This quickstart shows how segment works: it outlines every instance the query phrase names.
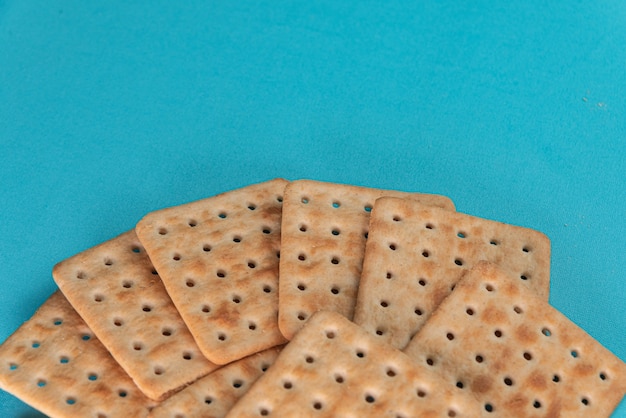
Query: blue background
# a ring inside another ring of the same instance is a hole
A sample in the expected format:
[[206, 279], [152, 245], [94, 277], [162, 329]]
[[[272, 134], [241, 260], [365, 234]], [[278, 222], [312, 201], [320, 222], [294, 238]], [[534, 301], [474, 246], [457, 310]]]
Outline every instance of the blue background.
[[[238, 1], [137, 2], [0, 0], [0, 341], [4, 341], [55, 290], [50, 268], [59, 261], [131, 228], [145, 213], [275, 177], [306, 178], [376, 187], [445, 194], [454, 200], [459, 211], [541, 230], [552, 239], [551, 303], [622, 359], [626, 360], [626, 4], [623, 0], [487, 1]], [[3, 391], [0, 406], [3, 416], [35, 417], [40, 415]], [[626, 417], [625, 401], [615, 415]]]

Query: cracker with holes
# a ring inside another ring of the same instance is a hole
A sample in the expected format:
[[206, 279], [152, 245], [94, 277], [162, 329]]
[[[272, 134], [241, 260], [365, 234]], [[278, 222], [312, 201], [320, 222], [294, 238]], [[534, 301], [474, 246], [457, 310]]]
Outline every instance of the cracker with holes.
[[286, 342], [278, 329], [278, 277], [282, 197], [287, 180], [277, 179], [249, 186], [198, 201], [157, 211], [147, 215], [136, 225], [136, 232], [161, 277], [168, 292], [203, 354], [214, 363], [225, 364]]
[[232, 409], [228, 417], [288, 416], [307, 417], [383, 417], [404, 418], [420, 416], [429, 417], [474, 417], [479, 412], [480, 404], [468, 394], [448, 387], [447, 383], [425, 365], [415, 363], [401, 352], [383, 343], [338, 313], [326, 311], [314, 314], [303, 328], [285, 347], [272, 366], [249, 390]]
[[427, 365], [446, 378], [449, 386], [460, 392], [471, 392], [480, 400], [486, 415], [513, 417], [557, 416], [572, 417], [608, 417], [626, 392], [626, 365], [584, 331], [530, 290], [517, 277], [511, 276], [494, 264], [481, 262], [465, 275], [406, 348], [405, 352], [419, 364]]
[[251, 386], [272, 364], [280, 351], [280, 347], [275, 347], [233, 362], [199, 380], [168, 399], [153, 409], [150, 414], [149, 418], [189, 418], [193, 417], [216, 418], [224, 417], [241, 396], [246, 393]]
[[134, 385], [130, 378], [115, 361], [58, 290], [38, 309], [36, 313], [7, 339], [0, 347], [0, 388], [12, 394], [49, 416], [60, 417], [74, 417], [78, 416], [104, 418], [121, 416], [144, 417], [148, 415], [148, 408], [155, 404]]
[[329, 310], [341, 313], [349, 319], [353, 316], [368, 231], [370, 212], [377, 198], [388, 195], [413, 198], [425, 204], [453, 210], [454, 206], [449, 198], [437, 195], [416, 194], [305, 180], [289, 183], [285, 190], [282, 226], [282, 244], [280, 266], [279, 328], [288, 340], [301, 328], [310, 315], [319, 310]]
[[517, 276], [521, 284], [547, 300], [549, 291], [550, 241], [543, 233], [534, 230], [423, 205], [411, 200], [385, 197], [377, 200], [372, 215], [354, 321], [396, 348], [402, 349], [419, 329], [438, 305], [449, 293], [464, 272], [481, 259], [497, 263], [511, 274]]
[[71, 304], [140, 389], [150, 398], [160, 400], [210, 372], [218, 367], [203, 356], [173, 304], [146, 253], [133, 230], [78, 254], [57, 264], [53, 270], [54, 280]]

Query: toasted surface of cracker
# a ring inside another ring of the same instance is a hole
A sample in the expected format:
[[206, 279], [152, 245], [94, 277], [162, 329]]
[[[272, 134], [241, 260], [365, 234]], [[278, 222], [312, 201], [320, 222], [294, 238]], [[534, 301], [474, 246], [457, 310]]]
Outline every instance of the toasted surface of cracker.
[[368, 333], [336, 312], [319, 312], [314, 314], [304, 327], [285, 347], [272, 366], [249, 390], [229, 412], [228, 417], [284, 416], [313, 417], [455, 417], [478, 416], [480, 405], [468, 394], [446, 387], [446, 383], [424, 365], [414, 363], [401, 352], [386, 344], [381, 343]]
[[53, 278], [70, 303], [122, 367], [147, 396], [156, 400], [162, 400], [172, 393], [219, 367], [203, 356], [174, 306], [142, 245], [132, 230], [61, 262], [53, 268]]
[[356, 300], [367, 236], [370, 213], [376, 199], [387, 195], [412, 198], [427, 204], [453, 210], [454, 206], [451, 200], [444, 196], [384, 190], [306, 180], [298, 180], [289, 184], [285, 190], [282, 225], [282, 242], [280, 268], [279, 327], [286, 338], [291, 339], [313, 313], [319, 310], [332, 310], [352, 319]]
[[535, 230], [423, 205], [413, 200], [384, 197], [377, 200], [372, 214], [354, 320], [373, 334], [402, 350], [438, 305], [449, 293], [461, 276], [478, 261], [485, 260], [495, 262], [519, 279], [521, 283], [547, 301], [549, 290], [550, 252], [550, 240], [542, 233]]
[[99, 418], [124, 416], [147, 417], [148, 408], [155, 404], [137, 388], [129, 377], [115, 361], [58, 290], [40, 307], [30, 320], [26, 322], [0, 346], [0, 387], [47, 415], [57, 417], [95, 417]]
[[280, 250], [280, 231], [283, 193], [287, 180], [275, 179], [187, 204], [161, 210], [146, 215], [136, 226], [136, 231], [164, 283], [169, 294], [204, 355], [214, 363], [225, 364], [285, 342], [278, 328], [278, 273]]
[[489, 416], [508, 417], [609, 417], [626, 392], [626, 365], [583, 330], [522, 284], [518, 278], [511, 276], [494, 264], [481, 262], [465, 275], [406, 348], [405, 352], [418, 363], [427, 365], [446, 379], [449, 385], [471, 393], [483, 403], [483, 408]]
[[236, 402], [271, 365], [275, 360], [280, 350], [278, 346], [233, 362], [204, 377], [168, 399], [153, 409], [150, 414], [149, 418], [190, 418], [194, 417], [213, 418], [223, 418]]

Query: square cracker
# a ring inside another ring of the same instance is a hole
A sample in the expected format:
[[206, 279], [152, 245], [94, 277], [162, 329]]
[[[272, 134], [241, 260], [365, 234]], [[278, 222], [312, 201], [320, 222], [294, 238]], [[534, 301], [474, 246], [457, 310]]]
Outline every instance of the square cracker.
[[174, 306], [143, 247], [132, 230], [106, 242], [82, 252], [57, 264], [53, 270], [53, 278], [70, 303], [139, 388], [150, 398], [160, 400], [218, 367], [203, 356]]
[[285, 189], [281, 234], [282, 242], [280, 265], [279, 316], [279, 328], [288, 340], [302, 327], [308, 317], [318, 310], [332, 310], [352, 319], [364, 254], [370, 213], [376, 199], [387, 195], [414, 198], [426, 204], [453, 210], [454, 206], [449, 198], [437, 195], [417, 194], [306, 180], [291, 182]]
[[246, 393], [251, 386], [274, 362], [280, 351], [280, 347], [275, 347], [233, 362], [197, 381], [180, 392], [174, 395], [153, 409], [150, 414], [149, 418], [190, 418], [194, 417], [213, 418], [223, 418], [241, 396]]
[[7, 339], [0, 347], [0, 387], [47, 415], [57, 417], [88, 417], [101, 418], [123, 416], [146, 417], [149, 409], [154, 403], [137, 388], [129, 377], [115, 361], [58, 290], [38, 309], [36, 313]]
[[390, 346], [378, 341], [371, 335], [338, 313], [326, 311], [315, 313], [303, 328], [285, 347], [272, 366], [249, 390], [232, 409], [226, 417], [256, 417], [260, 416], [277, 417], [365, 417], [464, 417], [478, 416], [480, 405], [470, 395], [451, 388], [425, 365], [412, 362], [406, 355]]
[[287, 180], [275, 179], [186, 204], [153, 212], [145, 216], [136, 226], [136, 232], [160, 275], [168, 292], [203, 354], [214, 363], [225, 364], [285, 342], [278, 328], [278, 277], [282, 197]]
[[527, 288], [518, 278], [508, 275], [494, 264], [481, 262], [465, 275], [406, 348], [405, 352], [419, 364], [426, 364], [446, 378], [449, 386], [463, 392], [472, 392], [482, 403], [487, 416], [524, 417], [608, 417], [626, 392], [626, 365], [583, 330]]
[[354, 321], [396, 348], [402, 349], [419, 329], [442, 300], [448, 294], [464, 272], [480, 260], [494, 261], [521, 280], [519, 281], [547, 301], [549, 292], [550, 240], [539, 231], [427, 206], [411, 200], [385, 197], [376, 202], [371, 217], [369, 238], [367, 244]]

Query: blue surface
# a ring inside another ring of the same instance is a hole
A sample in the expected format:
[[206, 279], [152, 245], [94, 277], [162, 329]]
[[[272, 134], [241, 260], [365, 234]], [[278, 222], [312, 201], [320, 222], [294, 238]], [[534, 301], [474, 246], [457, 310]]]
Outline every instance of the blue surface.
[[[50, 272], [56, 262], [132, 228], [145, 213], [275, 177], [308, 178], [367, 186], [448, 194], [461, 212], [542, 230], [552, 239], [552, 304], [626, 361], [626, 3], [621, 0], [492, 2], [488, 1], [390, 2], [350, 1], [291, 2], [277, 1], [204, 2], [115, 2], [0, 0], [0, 290], [0, 341], [4, 341], [55, 289]], [[35, 417], [39, 414], [4, 392], [0, 396], [1, 416]], [[625, 401], [614, 416], [626, 417]]]

